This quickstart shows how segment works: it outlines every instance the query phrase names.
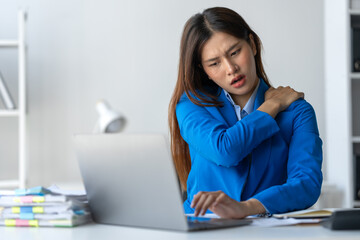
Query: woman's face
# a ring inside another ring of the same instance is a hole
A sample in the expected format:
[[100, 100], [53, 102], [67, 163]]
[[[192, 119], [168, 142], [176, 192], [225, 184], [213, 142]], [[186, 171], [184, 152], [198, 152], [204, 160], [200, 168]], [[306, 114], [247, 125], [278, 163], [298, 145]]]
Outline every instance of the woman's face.
[[255, 62], [256, 48], [252, 37], [250, 34], [250, 44], [244, 40], [235, 37], [226, 33], [220, 32], [216, 32], [205, 44], [202, 50], [201, 55], [202, 66], [205, 72], [211, 80], [215, 82], [219, 86], [229, 92], [236, 104], [244, 107], [258, 83], [258, 78], [256, 72], [256, 66]]

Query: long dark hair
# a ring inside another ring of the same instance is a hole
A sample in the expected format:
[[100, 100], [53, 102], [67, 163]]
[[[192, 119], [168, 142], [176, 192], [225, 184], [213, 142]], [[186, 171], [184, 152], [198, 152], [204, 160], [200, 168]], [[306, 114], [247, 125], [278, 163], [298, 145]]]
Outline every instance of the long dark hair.
[[217, 100], [218, 91], [218, 87], [213, 81], [209, 80], [201, 65], [201, 52], [204, 45], [212, 36], [215, 32], [222, 32], [247, 41], [250, 45], [250, 36], [252, 36], [256, 49], [255, 61], [256, 63], [256, 72], [258, 77], [263, 79], [268, 86], [270, 85], [261, 60], [261, 49], [262, 45], [259, 37], [249, 26], [240, 15], [231, 9], [220, 7], [205, 9], [203, 13], [199, 13], [191, 17], [185, 24], [181, 40], [177, 82], [169, 105], [169, 122], [171, 141], [171, 150], [177, 173], [183, 190], [186, 190], [186, 181], [191, 168], [191, 162], [188, 145], [181, 137], [176, 115], [176, 106], [179, 101], [181, 96], [185, 93], [194, 104], [202, 106], [220, 106], [223, 104]]

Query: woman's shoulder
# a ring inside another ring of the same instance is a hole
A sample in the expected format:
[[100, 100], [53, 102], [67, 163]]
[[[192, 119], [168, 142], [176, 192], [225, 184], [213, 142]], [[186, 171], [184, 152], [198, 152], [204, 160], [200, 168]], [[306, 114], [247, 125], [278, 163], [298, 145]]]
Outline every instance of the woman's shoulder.
[[310, 131], [316, 133], [318, 133], [317, 121], [315, 112], [313, 107], [309, 102], [304, 99], [299, 99], [291, 104], [287, 110], [287, 111], [291, 113], [291, 117], [289, 116], [291, 120], [292, 124], [294, 130], [298, 129], [302, 129], [304, 131]]
[[298, 124], [302, 122], [306, 119], [312, 119], [316, 121], [316, 117], [314, 109], [310, 103], [304, 99], [299, 99], [295, 101], [287, 108], [287, 109], [281, 112], [277, 115], [276, 120], [282, 122], [286, 122], [289, 124]]
[[[185, 91], [181, 96], [177, 104], [177, 108], [178, 107], [181, 105], [195, 105], [195, 104], [192, 100], [191, 102], [191, 98], [197, 101], [201, 100], [196, 96], [196, 95], [192, 93], [188, 93], [188, 95]], [[190, 98], [189, 96], [190, 94]]]
[[186, 93], [185, 91], [181, 96], [179, 102], [179, 103], [182, 102], [190, 101], [190, 100], [187, 94]]
[[178, 102], [176, 107], [176, 111], [177, 113], [182, 112], [190, 112], [196, 110], [194, 109], [199, 109], [203, 108], [203, 107], [195, 103], [197, 102], [201, 102], [201, 99], [191, 92], [187, 93], [184, 92], [180, 98]]
[[306, 111], [310, 111], [314, 112], [314, 108], [313, 107], [309, 102], [304, 99], [299, 99], [295, 101], [285, 110], [288, 111], [295, 113], [293, 114], [298, 114], [303, 112]]
[[[220, 88], [211, 90], [213, 92], [208, 92], [199, 90], [195, 90], [195, 92], [190, 91], [186, 92], [183, 93], [180, 98], [178, 104], [181, 103], [186, 103], [191, 104], [198, 105], [197, 103], [201, 104], [204, 106], [212, 106], [212, 104], [204, 102], [207, 101], [214, 101], [214, 99], [210, 96], [220, 96], [221, 90]], [[218, 100], [220, 99], [215, 99]]]

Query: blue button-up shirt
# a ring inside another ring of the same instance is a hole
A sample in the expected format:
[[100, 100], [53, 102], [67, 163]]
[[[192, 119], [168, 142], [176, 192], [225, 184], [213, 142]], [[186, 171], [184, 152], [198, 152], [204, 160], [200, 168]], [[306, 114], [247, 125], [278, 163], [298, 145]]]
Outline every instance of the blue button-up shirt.
[[239, 120], [243, 119], [246, 116], [254, 111], [254, 104], [256, 96], [260, 83], [260, 81], [258, 81], [258, 83], [256, 87], [251, 96], [246, 104], [242, 110], [241, 107], [234, 102], [230, 94], [224, 89], [223, 90], [224, 92], [226, 97], [232, 105], [235, 111], [236, 115], [238, 119]]

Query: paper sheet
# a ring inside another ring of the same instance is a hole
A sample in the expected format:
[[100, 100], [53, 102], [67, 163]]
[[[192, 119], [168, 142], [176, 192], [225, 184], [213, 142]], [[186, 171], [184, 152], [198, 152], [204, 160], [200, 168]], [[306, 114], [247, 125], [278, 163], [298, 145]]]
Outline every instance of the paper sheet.
[[[266, 227], [285, 226], [301, 224], [315, 224], [320, 222], [320, 220], [318, 219], [296, 219], [292, 218], [282, 219], [272, 218], [274, 217], [266, 218], [259, 218], [255, 216], [250, 216], [246, 218], [253, 220], [251, 221], [254, 221], [249, 225], [251, 226]], [[220, 218], [219, 216], [213, 213], [209, 214], [206, 214], [202, 216], [200, 215], [197, 217], [204, 218]], [[194, 214], [186, 214], [186, 216], [194, 217]]]
[[318, 219], [297, 219], [289, 218], [285, 219], [267, 218], [259, 218], [255, 219], [252, 219], [253, 221], [251, 225], [253, 226], [266, 227], [284, 226], [302, 224], [312, 224], [319, 223], [320, 220]]

